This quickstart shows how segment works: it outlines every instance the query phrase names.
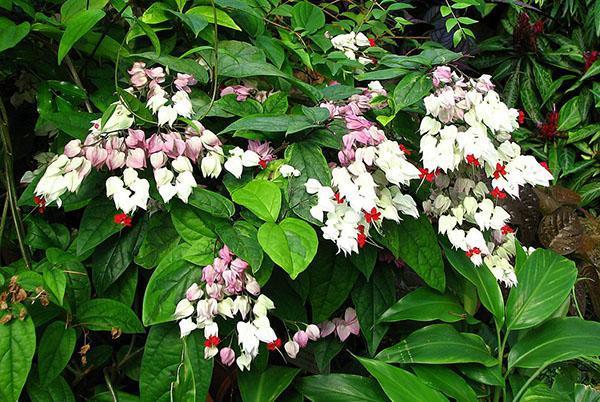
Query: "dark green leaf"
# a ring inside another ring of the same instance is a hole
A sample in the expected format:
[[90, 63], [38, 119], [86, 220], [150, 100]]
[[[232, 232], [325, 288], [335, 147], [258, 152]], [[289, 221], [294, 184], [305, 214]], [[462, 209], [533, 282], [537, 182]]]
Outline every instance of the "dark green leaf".
[[260, 372], [256, 370], [241, 372], [238, 377], [238, 383], [243, 402], [252, 402], [257, 401], [274, 402], [289, 385], [300, 371], [300, 369], [276, 366], [270, 366], [264, 371]]
[[57, 378], [66, 366], [74, 351], [77, 337], [75, 329], [68, 327], [66, 323], [62, 321], [54, 321], [45, 330], [40, 341], [38, 352], [38, 366], [39, 376], [42, 384], [47, 385]]
[[6, 18], [0, 16], [0, 52], [14, 47], [22, 40], [27, 36], [30, 31], [30, 25], [28, 22], [24, 22], [18, 25]]
[[100, 9], [84, 9], [79, 12], [68, 20], [65, 31], [59, 43], [58, 56], [58, 63], [60, 64], [69, 51], [77, 41], [93, 28], [105, 15], [104, 11]]
[[270, 181], [255, 179], [236, 191], [232, 195], [232, 200], [238, 204], [244, 206], [261, 219], [265, 221], [275, 222], [278, 218], [281, 207], [281, 191], [278, 186]]
[[81, 255], [97, 246], [112, 235], [122, 229], [121, 225], [115, 223], [113, 217], [117, 213], [113, 201], [106, 199], [98, 199], [92, 202], [85, 210], [82, 217], [77, 238], [77, 254]]
[[144, 333], [144, 327], [135, 314], [129, 307], [115, 300], [107, 299], [92, 299], [78, 307], [76, 316], [79, 323], [90, 330], [99, 331], [110, 331], [114, 328], [121, 330], [124, 333]]
[[0, 325], [0, 380], [0, 399], [4, 401], [16, 401], [18, 400], [30, 370], [32, 361], [36, 347], [36, 335], [34, 325], [31, 317], [26, 316], [24, 320], [14, 319], [6, 324]]
[[291, 12], [292, 18], [292, 26], [294, 30], [304, 30], [309, 34], [314, 33], [325, 25], [325, 16], [322, 10], [318, 6], [306, 1], [302, 1], [294, 5]]
[[382, 322], [394, 322], [403, 320], [426, 321], [440, 320], [446, 322], [454, 322], [464, 320], [467, 316], [466, 312], [459, 302], [457, 298], [449, 294], [442, 294], [428, 288], [419, 288], [405, 296], [383, 313], [379, 319]]
[[440, 391], [446, 395], [455, 399], [459, 402], [477, 402], [478, 398], [475, 392], [467, 383], [464, 379], [450, 368], [442, 366], [430, 365], [414, 365], [412, 368], [416, 375], [429, 386]]
[[346, 374], [331, 374], [329, 375], [319, 375], [303, 377], [295, 383], [296, 388], [309, 400], [315, 402], [363, 402], [382, 401], [387, 398], [375, 380], [369, 378], [356, 375]]
[[397, 112], [415, 104], [416, 103], [421, 101], [425, 96], [429, 94], [432, 89], [432, 80], [425, 74], [417, 72], [406, 74], [395, 88], [393, 95], [395, 111]]

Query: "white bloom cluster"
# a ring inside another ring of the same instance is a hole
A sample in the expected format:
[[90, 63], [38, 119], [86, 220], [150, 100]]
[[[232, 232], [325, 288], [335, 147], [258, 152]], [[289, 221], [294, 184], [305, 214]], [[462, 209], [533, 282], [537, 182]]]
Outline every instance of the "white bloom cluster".
[[371, 43], [367, 37], [362, 33], [349, 32], [351, 33], [338, 35], [330, 39], [333, 47], [343, 52], [346, 57], [351, 60], [355, 60], [364, 65], [372, 63], [371, 59], [360, 54], [357, 60], [356, 54], [360, 49], [371, 46]]
[[[378, 230], [383, 220], [388, 219], [397, 222], [401, 220], [400, 213], [417, 217], [418, 213], [415, 202], [410, 195], [402, 193], [400, 186], [408, 184], [411, 180], [419, 178], [420, 171], [407, 160], [398, 143], [387, 139], [375, 146], [368, 146], [357, 148], [355, 154], [355, 160], [347, 166], [340, 166], [332, 169], [332, 180], [329, 186], [324, 186], [315, 179], [309, 179], [305, 185], [307, 193], [317, 195], [317, 204], [310, 209], [311, 216], [325, 224], [322, 229], [324, 238], [334, 241], [340, 250], [347, 254], [356, 252], [366, 244], [371, 226]], [[323, 213], [327, 213], [326, 220]]]
[[79, 188], [84, 178], [88, 175], [91, 170], [92, 165], [86, 158], [82, 157], [69, 158], [67, 155], [60, 155], [51, 162], [40, 180], [36, 186], [35, 191], [36, 196], [42, 197], [47, 204], [56, 201], [58, 206], [62, 205], [61, 196], [67, 192], [76, 192]]
[[510, 261], [515, 252], [514, 231], [508, 224], [510, 216], [497, 202], [509, 196], [518, 199], [520, 187], [527, 184], [548, 186], [553, 175], [532, 156], [521, 155], [520, 147], [510, 140], [510, 133], [517, 128], [518, 111], [507, 107], [494, 90], [489, 76], [482, 76], [478, 80], [466, 79], [447, 67], [438, 67], [433, 74], [435, 92], [424, 99], [427, 114], [421, 121], [420, 129], [421, 137], [420, 148], [424, 167], [422, 171], [428, 181], [433, 182], [430, 198], [423, 205], [425, 212], [438, 218], [438, 228], [440, 233], [446, 234], [453, 247], [464, 251], [476, 266], [485, 263], [497, 279], [509, 286], [516, 284], [516, 277]]

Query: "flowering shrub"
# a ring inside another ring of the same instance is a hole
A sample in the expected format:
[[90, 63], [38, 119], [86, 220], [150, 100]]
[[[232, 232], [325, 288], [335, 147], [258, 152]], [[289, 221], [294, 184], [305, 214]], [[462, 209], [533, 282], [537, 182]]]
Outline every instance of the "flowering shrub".
[[[398, 2], [219, 1], [159, 2], [148, 5], [81, 1], [35, 4], [24, 1], [0, 4], [8, 18], [1, 16], [0, 49], [9, 61], [0, 68], [5, 96], [0, 104], [4, 206], [1, 222], [0, 307], [0, 400], [206, 400], [519, 401], [545, 399], [586, 401], [597, 398], [597, 358], [600, 354], [598, 287], [597, 147], [597, 38], [600, 33], [588, 20], [600, 21], [598, 2], [590, 15], [558, 5], [518, 6], [451, 1], [433, 8]], [[572, 40], [553, 18], [561, 12], [574, 29]], [[485, 39], [498, 24], [499, 35]]]

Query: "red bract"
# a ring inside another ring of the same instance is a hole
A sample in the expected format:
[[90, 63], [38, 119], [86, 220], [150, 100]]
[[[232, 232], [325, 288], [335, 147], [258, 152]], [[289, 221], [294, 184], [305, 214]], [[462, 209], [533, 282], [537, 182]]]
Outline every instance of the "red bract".
[[334, 197], [337, 203], [340, 204], [344, 203], [345, 202], [345, 198], [340, 196], [340, 195], [337, 191], [334, 195]]
[[267, 348], [269, 351], [273, 351], [280, 348], [282, 343], [280, 338], [277, 338], [276, 340], [267, 344]]
[[370, 212], [364, 211], [364, 214], [366, 222], [369, 223], [379, 220], [381, 216], [381, 213], [377, 211], [377, 209], [376, 208], [372, 208]]
[[370, 46], [371, 47], [377, 46], [376, 45], [375, 39], [371, 38], [368, 38], [368, 39]]
[[587, 72], [588, 70], [594, 63], [598, 58], [600, 56], [600, 52], [598, 51], [587, 51], [583, 53], [584, 61], [585, 61], [584, 72]]
[[510, 233], [514, 233], [514, 229], [508, 225], [504, 225], [501, 229], [502, 234], [505, 235]]
[[518, 118], [518, 122], [520, 125], [524, 124], [525, 120], [525, 112], [523, 110], [519, 110]]
[[530, 17], [525, 13], [520, 13], [518, 17], [517, 24], [514, 29], [513, 34], [513, 46], [516, 51], [520, 53], [533, 52], [537, 52], [537, 38], [540, 33], [542, 33], [544, 25], [543, 20], [539, 20], [533, 24], [530, 23]]
[[492, 197], [499, 199], [505, 199], [506, 197], [506, 193], [496, 187], [491, 192]]
[[550, 140], [555, 138], [558, 134], [558, 130], [559, 112], [553, 109], [549, 114], [546, 122], [539, 125], [539, 130], [541, 135], [543, 139]]
[[506, 174], [505, 166], [499, 163], [497, 163], [495, 172], [493, 174], [494, 178], [497, 179], [501, 177], [501, 176], [505, 176]]
[[220, 338], [217, 336], [211, 336], [207, 339], [206, 339], [204, 343], [205, 347], [214, 347], [218, 346], [220, 342]]
[[435, 177], [435, 173], [433, 172], [429, 172], [429, 170], [425, 168], [419, 168], [420, 173], [419, 177], [420, 179], [424, 179], [429, 182], [431, 182], [433, 181]]
[[545, 168], [548, 172], [552, 173], [547, 163], [548, 162], [540, 162], [540, 165]]
[[412, 151], [408, 150], [405, 145], [401, 144], [399, 144], [399, 147], [402, 152], [406, 155], [411, 155]]
[[267, 161], [266, 161], [262, 159], [260, 161], [259, 159], [259, 164], [262, 169], [265, 169], [267, 166]]
[[478, 167], [480, 167], [480, 163], [476, 157], [475, 159], [475, 156], [471, 154], [469, 154], [468, 156], [467, 154], [466, 160], [468, 164]]
[[37, 206], [37, 209], [40, 214], [44, 214], [45, 212], [46, 206], [46, 202], [44, 198], [42, 197], [34, 196], [34, 202]]
[[132, 218], [126, 214], [125, 213], [121, 213], [119, 214], [115, 214], [114, 217], [114, 223], [119, 224], [127, 227], [131, 227], [132, 225]]
[[475, 247], [470, 249], [465, 252], [466, 256], [470, 258], [471, 257], [474, 255], [477, 255], [481, 253], [480, 249], [477, 247]]

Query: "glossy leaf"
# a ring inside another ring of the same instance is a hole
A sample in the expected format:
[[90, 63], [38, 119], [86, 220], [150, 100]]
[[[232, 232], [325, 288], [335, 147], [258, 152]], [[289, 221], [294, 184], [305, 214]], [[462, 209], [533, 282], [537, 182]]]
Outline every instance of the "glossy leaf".
[[31, 400], [37, 402], [75, 402], [75, 398], [68, 384], [62, 376], [58, 377], [46, 384], [41, 384], [37, 378], [33, 378], [30, 375], [26, 386], [27, 392]]
[[278, 224], [267, 222], [262, 225], [258, 232], [258, 241], [263, 249], [275, 263], [283, 268], [289, 274], [292, 279], [296, 279], [297, 275], [306, 269], [316, 254], [318, 243], [317, 235], [313, 228], [307, 223], [301, 220], [294, 218], [286, 218]]
[[407, 108], [422, 100], [427, 95], [431, 92], [432, 86], [432, 80], [426, 75], [419, 72], [414, 72], [405, 75], [394, 89], [393, 97], [395, 110], [397, 112]]
[[497, 363], [496, 359], [492, 357], [486, 344], [479, 336], [468, 333], [460, 333], [449, 324], [434, 324], [415, 331], [402, 341], [395, 345], [381, 351], [375, 358], [390, 363], [415, 363], [438, 364], [473, 363], [478, 363], [490, 367]]
[[89, 301], [79, 306], [76, 317], [79, 323], [90, 330], [97, 331], [110, 331], [114, 328], [126, 333], [144, 333], [144, 327], [135, 314], [129, 307], [115, 300], [97, 298]]
[[53, 321], [45, 330], [40, 341], [38, 351], [38, 370], [41, 383], [45, 385], [49, 384], [56, 379], [66, 366], [74, 351], [77, 337], [75, 329], [71, 327], [67, 327], [66, 323], [62, 321]]
[[383, 313], [378, 320], [381, 322], [395, 322], [404, 320], [425, 321], [429, 321], [440, 320], [446, 322], [454, 322], [464, 320], [467, 316], [466, 312], [455, 296], [448, 294], [442, 294], [428, 288], [418, 288], [405, 296]]
[[550, 320], [542, 325], [529, 331], [511, 348], [508, 359], [509, 367], [535, 368], [545, 366], [549, 364], [585, 356], [595, 356], [600, 355], [600, 323], [592, 321], [586, 321], [576, 317], [569, 317]]
[[414, 365], [412, 368], [416, 375], [430, 387], [437, 390], [454, 399], [458, 402], [477, 402], [478, 398], [475, 392], [461, 376], [448, 367], [433, 365]]
[[189, 204], [197, 208], [214, 216], [226, 218], [230, 217], [235, 213], [235, 208], [232, 202], [228, 199], [220, 194], [214, 192], [197, 186], [193, 191], [189, 198]]
[[538, 249], [529, 256], [521, 268], [517, 271], [518, 286], [512, 288], [507, 301], [506, 310], [506, 323], [509, 330], [530, 328], [544, 321], [560, 306], [568, 295], [577, 278], [577, 270], [573, 262], [549, 250]]
[[274, 402], [291, 383], [300, 371], [299, 369], [287, 367], [275, 366], [270, 366], [265, 370], [261, 372], [254, 370], [240, 372], [238, 379], [238, 383], [243, 402], [263, 401], [268, 402]]
[[232, 198], [234, 202], [247, 208], [262, 220], [271, 222], [275, 222], [278, 218], [281, 207], [281, 192], [278, 186], [270, 181], [255, 179], [233, 193]]
[[359, 361], [372, 376], [376, 379], [387, 396], [394, 402], [419, 402], [426, 401], [430, 402], [443, 401], [448, 401], [442, 394], [426, 385], [423, 381], [413, 374], [403, 369], [385, 363], [380, 361], [357, 357]]
[[85, 210], [81, 221], [77, 238], [77, 254], [81, 255], [97, 246], [112, 235], [122, 229], [122, 226], [114, 222], [114, 216], [117, 212], [113, 202], [107, 199], [93, 201]]
[[98, 9], [83, 9], [71, 18], [69, 20], [66, 24], [66, 29], [59, 43], [58, 56], [58, 63], [60, 64], [69, 51], [77, 41], [87, 33], [105, 16], [105, 11]]
[[7, 401], [16, 401], [18, 400], [30, 370], [32, 361], [36, 347], [36, 335], [34, 325], [31, 317], [27, 316], [24, 320], [14, 319], [8, 323], [0, 325], [0, 380], [0, 400]]
[[387, 398], [376, 381], [370, 378], [349, 374], [330, 374], [328, 375], [323, 375], [305, 376], [296, 382], [296, 387], [303, 395], [306, 398], [313, 402], [363, 402], [382, 401]]

